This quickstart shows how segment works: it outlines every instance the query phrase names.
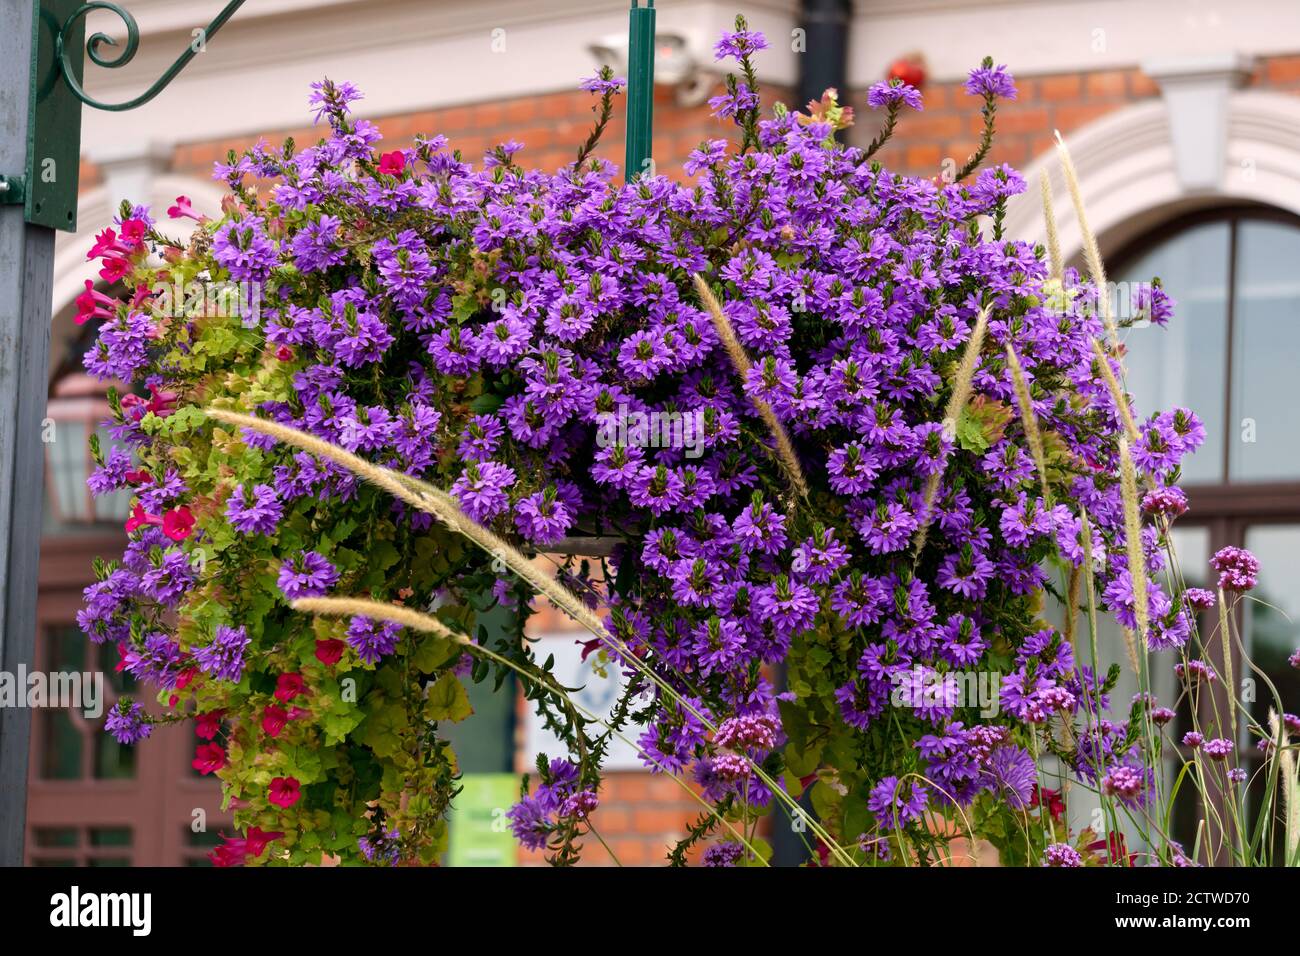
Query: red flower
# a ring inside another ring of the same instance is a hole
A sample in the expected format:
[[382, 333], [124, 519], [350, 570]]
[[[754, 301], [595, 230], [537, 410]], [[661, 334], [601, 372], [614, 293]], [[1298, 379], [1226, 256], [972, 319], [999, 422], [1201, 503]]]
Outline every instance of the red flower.
[[381, 173], [389, 175], [400, 175], [406, 167], [406, 158], [404, 153], [400, 150], [387, 153], [381, 155], [378, 170]]
[[142, 506], [137, 502], [133, 507], [132, 513], [125, 524], [125, 531], [129, 534], [141, 527], [155, 523], [153, 518], [145, 512]]
[[336, 639], [323, 640], [317, 639], [316, 644], [315, 655], [318, 660], [327, 665], [336, 664], [341, 658], [346, 646], [344, 641]]
[[128, 259], [121, 258], [110, 258], [105, 260], [99, 274], [101, 278], [110, 283], [115, 283], [126, 277], [132, 270], [132, 266]]
[[305, 683], [299, 673], [286, 673], [279, 676], [274, 694], [275, 699], [284, 702], [290, 701], [305, 690]]
[[212, 741], [219, 731], [224, 711], [219, 710], [197, 715], [195, 725], [195, 732], [198, 737]]
[[125, 529], [128, 534], [144, 526], [154, 526], [161, 527], [165, 535], [173, 541], [182, 541], [191, 534], [195, 520], [188, 507], [180, 506], [172, 509], [163, 516], [158, 516], [147, 514], [138, 502], [133, 507], [132, 515], [125, 524]]
[[284, 831], [274, 831], [266, 832], [253, 825], [249, 830], [245, 841], [246, 853], [254, 857], [259, 857], [270, 842], [284, 837]]
[[261, 725], [265, 733], [274, 738], [279, 736], [288, 721], [288, 715], [284, 709], [274, 705], [269, 705], [264, 710]]
[[1120, 832], [1110, 832], [1105, 840], [1099, 840], [1087, 845], [1086, 850], [1094, 851], [1107, 850], [1110, 862], [1120, 862], [1125, 866], [1131, 867], [1137, 854], [1127, 852], [1124, 835]]
[[122, 245], [117, 241], [117, 234], [113, 229], [107, 228], [96, 236], [96, 240], [87, 254], [88, 261], [113, 253], [119, 254], [126, 251]]
[[198, 673], [198, 669], [194, 667], [188, 667], [180, 672], [177, 679], [176, 688], [182, 690], [188, 687]]
[[278, 777], [271, 780], [268, 796], [268, 800], [273, 804], [287, 809], [297, 802], [301, 796], [300, 783], [295, 777]]
[[246, 842], [242, 839], [234, 839], [226, 837], [223, 833], [222, 837], [226, 842], [210, 851], [207, 855], [208, 859], [217, 867], [230, 867], [242, 865], [246, 857]]
[[190, 535], [195, 523], [195, 519], [187, 506], [179, 506], [168, 511], [161, 520], [162, 529], [164, 534], [173, 541], [182, 541]]
[[1029, 804], [1029, 808], [1038, 808], [1040, 804], [1040, 796], [1046, 804], [1053, 819], [1060, 820], [1065, 810], [1065, 803], [1060, 794], [1060, 790], [1053, 790], [1044, 788], [1040, 790], [1039, 786], [1035, 783], [1031, 800]]
[[283, 344], [277, 347], [275, 354], [278, 360], [284, 362], [292, 361], [294, 357], [294, 350], [289, 346]]
[[193, 768], [205, 775], [218, 771], [224, 767], [226, 762], [226, 753], [220, 745], [213, 743], [198, 746], [196, 756], [192, 763]]
[[145, 222], [139, 219], [126, 219], [121, 224], [121, 235], [123, 244], [131, 248], [138, 246], [143, 240], [147, 232], [148, 228]]
[[147, 469], [137, 469], [127, 471], [124, 476], [127, 482], [133, 485], [143, 484], [152, 482], [152, 477]]

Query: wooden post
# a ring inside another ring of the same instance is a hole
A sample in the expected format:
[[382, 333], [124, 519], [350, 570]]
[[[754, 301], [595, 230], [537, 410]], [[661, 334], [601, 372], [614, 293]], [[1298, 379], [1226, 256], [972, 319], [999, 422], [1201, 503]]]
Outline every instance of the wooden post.
[[[42, 522], [44, 458], [41, 430], [46, 402], [51, 310], [54, 230], [25, 223], [23, 205], [6, 199], [0, 203], [0, 670], [14, 676], [21, 664], [30, 671], [34, 665], [39, 546]], [[32, 49], [37, 4], [29, 0], [4, 0], [6, 25], [0, 32], [0, 176], [24, 177], [27, 165]], [[0, 706], [0, 865], [17, 866], [23, 862], [31, 710], [24, 706]]]

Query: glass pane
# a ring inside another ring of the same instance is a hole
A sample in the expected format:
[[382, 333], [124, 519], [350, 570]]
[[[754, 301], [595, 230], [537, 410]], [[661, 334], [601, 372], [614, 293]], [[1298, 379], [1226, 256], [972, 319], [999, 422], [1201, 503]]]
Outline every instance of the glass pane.
[[1300, 478], [1300, 403], [1293, 385], [1300, 361], [1300, 228], [1290, 224], [1247, 220], [1239, 225], [1234, 326], [1230, 477], [1235, 480], [1287, 480]]
[[1226, 384], [1225, 353], [1227, 342], [1227, 294], [1230, 226], [1224, 221], [1197, 226], [1177, 234], [1126, 267], [1115, 279], [1132, 283], [1160, 278], [1163, 286], [1177, 302], [1175, 317], [1164, 329], [1154, 324], [1122, 332], [1128, 351], [1126, 359], [1127, 387], [1134, 396], [1140, 415], [1181, 406], [1190, 408], [1204, 421], [1208, 437], [1198, 452], [1184, 460], [1183, 477], [1187, 483], [1219, 483], [1222, 479], [1224, 428], [1223, 413]]
[[95, 748], [95, 758], [94, 775], [96, 779], [129, 779], [135, 776], [135, 747], [120, 744], [110, 735], [102, 730], [102, 725], [94, 730]]
[[41, 715], [44, 743], [41, 770], [41, 778], [51, 780], [74, 780], [81, 778], [81, 768], [83, 737], [64, 710], [45, 710]]
[[78, 830], [73, 827], [41, 827], [35, 829], [35, 846], [43, 849], [54, 848], [75, 848], [78, 844]]
[[88, 490], [84, 484], [88, 476], [89, 458], [88, 445], [89, 431], [84, 421], [64, 421], [57, 424], [55, 432], [55, 440], [47, 445], [49, 466], [59, 515], [65, 521], [84, 521], [89, 518], [88, 503]]
[[119, 847], [132, 845], [132, 831], [130, 827], [96, 827], [89, 830], [91, 847]]
[[[1260, 559], [1261, 567], [1258, 587], [1248, 594], [1244, 609], [1245, 644], [1255, 665], [1263, 671], [1278, 690], [1282, 712], [1300, 713], [1300, 671], [1288, 666], [1288, 658], [1300, 644], [1300, 582], [1294, 574], [1294, 562], [1300, 551], [1300, 524], [1249, 527], [1244, 545]], [[1266, 683], [1256, 678], [1255, 700], [1251, 714], [1265, 727], [1269, 708], [1277, 706]]]

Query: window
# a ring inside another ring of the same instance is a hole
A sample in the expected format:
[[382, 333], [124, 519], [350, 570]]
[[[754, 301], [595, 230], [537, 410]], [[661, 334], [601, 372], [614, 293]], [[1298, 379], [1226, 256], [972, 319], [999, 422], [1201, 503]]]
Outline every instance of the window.
[[[1300, 643], [1300, 582], [1291, 571], [1300, 547], [1300, 391], [1293, 387], [1300, 365], [1300, 218], [1260, 206], [1203, 212], [1174, 221], [1111, 260], [1114, 279], [1131, 283], [1159, 279], [1178, 305], [1169, 327], [1135, 327], [1125, 332], [1127, 384], [1142, 414], [1178, 406], [1190, 407], [1206, 423], [1207, 443], [1185, 462], [1182, 481], [1191, 509], [1176, 523], [1176, 545], [1187, 586], [1215, 586], [1207, 565], [1210, 555], [1229, 544], [1251, 549], [1263, 563], [1259, 587], [1240, 604], [1237, 626], [1251, 660], [1277, 688], [1284, 712], [1300, 713], [1300, 673], [1287, 665], [1287, 658]], [[1233, 647], [1232, 671], [1247, 713], [1262, 725], [1275, 703], [1267, 683], [1254, 673]], [[1243, 717], [1237, 729], [1238, 764], [1253, 774], [1261, 758]], [[1221, 643], [1216, 639], [1197, 652], [1224, 674]], [[1186, 837], [1193, 809], [1176, 806], [1175, 836]], [[1226, 714], [1226, 699], [1212, 700], [1203, 700], [1203, 726], [1215, 710]], [[1203, 640], [1217, 630], [1217, 611], [1200, 620]], [[1180, 714], [1173, 739], [1181, 739], [1188, 715]], [[1156, 684], [1163, 704], [1171, 701]]]
[[1126, 330], [1128, 384], [1142, 412], [1180, 405], [1192, 408], [1206, 424], [1207, 442], [1184, 466], [1184, 484], [1215, 486], [1244, 483], [1300, 483], [1300, 399], [1292, 385], [1300, 360], [1300, 219], [1266, 209], [1249, 208], [1198, 214], [1171, 224], [1117, 259], [1115, 278], [1132, 283], [1158, 278], [1177, 301], [1176, 318], [1164, 329], [1154, 325]]

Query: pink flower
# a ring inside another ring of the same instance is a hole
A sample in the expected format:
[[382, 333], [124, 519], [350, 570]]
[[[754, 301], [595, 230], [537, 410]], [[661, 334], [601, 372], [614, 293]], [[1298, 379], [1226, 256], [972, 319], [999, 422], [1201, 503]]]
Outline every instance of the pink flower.
[[341, 658], [346, 646], [344, 641], [336, 639], [317, 639], [316, 644], [315, 655], [318, 660], [327, 665], [336, 664]]
[[184, 540], [191, 534], [195, 520], [188, 507], [180, 506], [168, 511], [161, 519], [161, 525], [164, 535], [176, 542]]
[[128, 534], [146, 526], [160, 527], [165, 535], [172, 540], [178, 542], [185, 539], [191, 534], [195, 520], [188, 507], [179, 506], [170, 510], [163, 516], [149, 515], [138, 502], [133, 507], [131, 517], [125, 522], [125, 530]]
[[193, 768], [204, 775], [215, 772], [223, 768], [226, 763], [226, 752], [220, 745], [213, 743], [200, 745], [196, 751], [196, 756], [192, 762]]
[[305, 683], [299, 673], [285, 673], [278, 676], [274, 698], [282, 702], [288, 702], [305, 691]]
[[287, 809], [297, 802], [301, 796], [300, 783], [295, 777], [278, 777], [272, 779], [267, 799], [273, 804]]
[[288, 715], [285, 710], [275, 705], [269, 705], [264, 710], [261, 725], [265, 733], [274, 738], [279, 736], [288, 721]]
[[75, 322], [79, 325], [96, 318], [112, 318], [116, 301], [108, 296], [95, 290], [93, 281], [88, 279], [85, 282], [85, 291], [75, 298], [78, 310]]
[[217, 710], [196, 716], [195, 732], [198, 737], [211, 741], [219, 731], [221, 722], [225, 711]]
[[378, 167], [378, 171], [384, 174], [397, 176], [401, 174], [405, 168], [406, 164], [406, 155], [400, 150], [387, 153], [381, 155]]
[[246, 853], [254, 857], [259, 857], [270, 842], [284, 837], [284, 831], [263, 831], [258, 827], [254, 826], [249, 829], [245, 842]]
[[197, 222], [201, 222], [202, 218], [194, 212], [190, 198], [186, 196], [177, 196], [175, 204], [169, 207], [167, 211], [169, 217], [173, 219], [184, 218], [191, 218]]

